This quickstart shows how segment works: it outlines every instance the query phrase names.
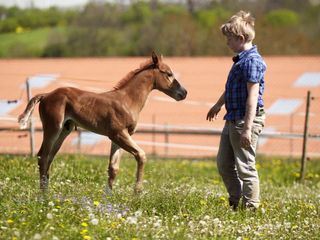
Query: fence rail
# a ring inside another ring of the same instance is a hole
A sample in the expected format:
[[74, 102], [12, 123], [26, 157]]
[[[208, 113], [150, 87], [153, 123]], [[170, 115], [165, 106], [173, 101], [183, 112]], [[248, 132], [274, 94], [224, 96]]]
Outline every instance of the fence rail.
[[[152, 134], [175, 135], [190, 135], [215, 136], [219, 136], [222, 132], [222, 130], [210, 129], [209, 128], [187, 129], [185, 130], [168, 125], [169, 126], [165, 125], [161, 128], [143, 127], [137, 128], [136, 133], [141, 134]], [[303, 139], [304, 135], [303, 133], [278, 132], [262, 132], [260, 137], [264, 138], [291, 139]], [[30, 132], [29, 128], [25, 129], [21, 129], [13, 127], [0, 127], [0, 131], [24, 132]], [[310, 139], [320, 139], [320, 134], [309, 134], [306, 136]], [[34, 130], [36, 132], [41, 132], [43, 131], [41, 127], [35, 127]], [[83, 132], [90, 132], [86, 130], [78, 127], [76, 131]]]

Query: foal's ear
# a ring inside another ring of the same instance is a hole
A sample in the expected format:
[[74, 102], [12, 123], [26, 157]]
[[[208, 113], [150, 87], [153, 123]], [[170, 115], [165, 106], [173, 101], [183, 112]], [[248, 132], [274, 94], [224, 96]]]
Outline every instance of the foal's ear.
[[159, 59], [156, 53], [153, 51], [152, 54], [152, 59], [154, 64], [157, 65], [159, 63]]

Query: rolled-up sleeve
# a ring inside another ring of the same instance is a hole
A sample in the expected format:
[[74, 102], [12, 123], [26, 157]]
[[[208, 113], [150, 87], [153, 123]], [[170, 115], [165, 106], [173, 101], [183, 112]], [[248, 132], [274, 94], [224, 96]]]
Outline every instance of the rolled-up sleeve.
[[256, 83], [260, 83], [260, 82], [263, 78], [266, 68], [265, 64], [258, 58], [252, 58], [245, 61], [243, 68], [243, 75], [247, 82]]

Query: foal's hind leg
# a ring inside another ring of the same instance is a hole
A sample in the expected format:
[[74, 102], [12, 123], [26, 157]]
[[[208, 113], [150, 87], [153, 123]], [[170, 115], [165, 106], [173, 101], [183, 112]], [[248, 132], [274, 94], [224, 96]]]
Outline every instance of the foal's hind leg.
[[65, 139], [73, 130], [75, 126], [74, 122], [71, 121], [73, 120], [67, 120], [64, 124], [64, 125], [58, 137], [54, 143], [52, 147], [51, 151], [49, 155], [48, 161], [47, 172], [47, 176], [49, 180], [49, 174], [48, 174], [51, 163], [52, 163], [55, 156], [59, 150], [63, 143]]
[[122, 153], [123, 153], [122, 149], [116, 144], [113, 142], [112, 142], [110, 154], [109, 164], [108, 171], [109, 178], [108, 179], [108, 185], [110, 189], [111, 191], [112, 189], [113, 183], [119, 171], [119, 167]]
[[52, 150], [54, 144], [59, 135], [60, 131], [60, 129], [56, 127], [57, 128], [51, 127], [53, 128], [48, 129], [44, 126], [43, 133], [43, 141], [40, 149], [38, 153], [38, 160], [40, 179], [40, 189], [45, 190], [48, 188], [48, 183], [49, 179], [48, 170], [50, 158], [50, 153]]
[[112, 139], [116, 144], [130, 153], [134, 156], [137, 162], [136, 183], [135, 188], [135, 192], [140, 192], [142, 189], [143, 178], [144, 172], [144, 167], [145, 163], [147, 160], [145, 152], [137, 145], [129, 134], [126, 130], [124, 130]]

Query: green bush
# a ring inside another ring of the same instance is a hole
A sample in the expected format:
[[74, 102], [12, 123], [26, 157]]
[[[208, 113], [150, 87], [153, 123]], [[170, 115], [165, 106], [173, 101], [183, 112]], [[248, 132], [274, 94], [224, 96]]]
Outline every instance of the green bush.
[[277, 9], [279, 10], [274, 10], [270, 12], [265, 16], [266, 22], [270, 25], [274, 27], [288, 27], [297, 26], [299, 22], [299, 15], [295, 12], [291, 10], [287, 9]]
[[9, 19], [5, 19], [1, 21], [0, 22], [0, 33], [15, 32], [17, 28], [19, 25], [17, 20], [12, 18], [7, 18]]

